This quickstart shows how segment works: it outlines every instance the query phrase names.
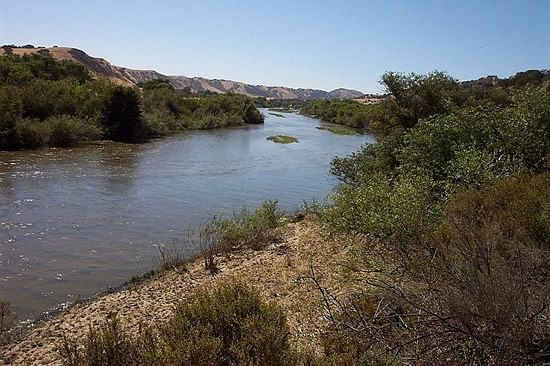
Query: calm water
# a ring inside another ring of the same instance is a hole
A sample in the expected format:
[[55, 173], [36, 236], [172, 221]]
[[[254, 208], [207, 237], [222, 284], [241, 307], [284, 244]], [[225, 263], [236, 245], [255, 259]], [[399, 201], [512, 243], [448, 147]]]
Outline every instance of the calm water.
[[[244, 205], [254, 208], [266, 199], [277, 199], [286, 210], [296, 210], [304, 200], [323, 199], [337, 182], [328, 173], [330, 160], [336, 155], [342, 156], [357, 150], [364, 144], [375, 142], [370, 135], [343, 136], [315, 129], [322, 123], [315, 119], [293, 114], [284, 114], [286, 118], [276, 117], [263, 110], [266, 117], [265, 125], [210, 131], [199, 131], [139, 145], [107, 143], [71, 149], [50, 149], [20, 152], [0, 152], [0, 300], [11, 301], [20, 319], [33, 318], [56, 305], [74, 300], [77, 296], [88, 297], [111, 286], [117, 286], [133, 275], [152, 268], [159, 243], [185, 242], [189, 228], [196, 231], [213, 214], [230, 214]], [[298, 137], [300, 143], [284, 145], [267, 141], [266, 136], [282, 134]]]

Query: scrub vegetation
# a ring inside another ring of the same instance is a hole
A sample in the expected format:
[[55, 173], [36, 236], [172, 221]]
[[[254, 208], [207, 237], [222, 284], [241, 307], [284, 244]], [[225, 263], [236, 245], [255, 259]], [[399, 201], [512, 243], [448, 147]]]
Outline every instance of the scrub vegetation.
[[547, 363], [550, 348], [549, 295], [548, 276], [550, 266], [550, 178], [548, 174], [550, 153], [550, 95], [544, 87], [499, 88], [463, 91], [458, 84], [444, 74], [436, 73], [424, 76], [387, 73], [382, 79], [392, 98], [373, 107], [385, 112], [370, 120], [380, 135], [377, 142], [348, 157], [333, 159], [332, 170], [341, 183], [333, 199], [335, 204], [321, 212], [320, 218], [331, 230], [362, 237], [364, 244], [353, 255], [357, 273], [363, 274], [364, 290], [349, 299], [341, 299], [332, 305], [339, 310], [326, 334], [326, 356], [332, 364], [367, 364], [383, 355], [389, 364], [461, 364], [465, 363], [490, 365]]
[[66, 364], [72, 366], [88, 365], [93, 366], [160, 365], [220, 365], [294, 365], [295, 356], [289, 342], [289, 330], [284, 312], [274, 303], [267, 303], [262, 300], [258, 293], [239, 283], [227, 283], [212, 291], [200, 291], [186, 302], [182, 302], [176, 307], [175, 314], [169, 322], [161, 326], [141, 330], [137, 338], [133, 339], [126, 334], [122, 325], [114, 318], [108, 321], [99, 329], [91, 330], [82, 349], [76, 344], [66, 341], [63, 348]]
[[9, 55], [0, 57], [0, 149], [38, 148], [44, 146], [70, 147], [82, 142], [103, 139], [126, 142], [140, 142], [152, 136], [160, 136], [192, 129], [204, 129], [263, 122], [263, 116], [256, 108], [251, 98], [239, 95], [191, 95], [185, 91], [176, 91], [166, 80], [153, 80], [142, 85], [143, 90], [120, 86], [106, 79], [97, 79], [82, 65], [66, 60], [56, 60], [50, 56], [28, 54], [23, 56]]
[[275, 136], [270, 136], [265, 139], [272, 141], [276, 143], [287, 144], [291, 143], [295, 143], [299, 142], [297, 138], [291, 136], [279, 135], [273, 135]]

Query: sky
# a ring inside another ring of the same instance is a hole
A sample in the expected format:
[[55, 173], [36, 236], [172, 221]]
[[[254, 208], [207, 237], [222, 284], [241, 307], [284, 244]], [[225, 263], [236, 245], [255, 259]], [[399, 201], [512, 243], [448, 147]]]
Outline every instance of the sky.
[[460, 80], [469, 80], [491, 75], [506, 77], [527, 69], [550, 69], [550, 1], [544, 0], [449, 0], [307, 1], [181, 0], [133, 1], [99, 0], [0, 0], [0, 44], [76, 47], [95, 57], [101, 57], [116, 65], [138, 69], [153, 69], [164, 74], [227, 79], [262, 85], [313, 88], [328, 90], [343, 87], [370, 93], [384, 92], [378, 82], [384, 71], [427, 73], [434, 70], [441, 70]]

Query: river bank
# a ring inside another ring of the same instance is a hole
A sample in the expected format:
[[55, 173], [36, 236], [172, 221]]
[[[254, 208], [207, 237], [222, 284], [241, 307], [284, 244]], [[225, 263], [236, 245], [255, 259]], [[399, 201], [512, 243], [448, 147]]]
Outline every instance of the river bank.
[[277, 302], [285, 311], [291, 328], [291, 340], [300, 349], [310, 351], [320, 351], [319, 329], [327, 322], [323, 315], [323, 298], [310, 277], [313, 268], [316, 278], [325, 286], [340, 295], [352, 288], [338, 270], [347, 260], [346, 254], [349, 247], [344, 240], [333, 241], [310, 217], [300, 222], [287, 224], [277, 230], [280, 238], [261, 251], [244, 250], [217, 257], [219, 273], [214, 276], [205, 270], [201, 257], [188, 264], [186, 270], [174, 270], [163, 273], [157, 277], [124, 290], [97, 298], [89, 302], [75, 305], [68, 310], [24, 332], [18, 341], [4, 346], [0, 353], [4, 358], [0, 365], [62, 365], [62, 359], [57, 350], [63, 343], [64, 336], [72, 340], [84, 340], [90, 327], [98, 327], [105, 319], [116, 315], [129, 332], [136, 332], [140, 326], [158, 324], [166, 321], [171, 317], [175, 305], [202, 288], [210, 288], [230, 280], [238, 280], [257, 289], [265, 300]]

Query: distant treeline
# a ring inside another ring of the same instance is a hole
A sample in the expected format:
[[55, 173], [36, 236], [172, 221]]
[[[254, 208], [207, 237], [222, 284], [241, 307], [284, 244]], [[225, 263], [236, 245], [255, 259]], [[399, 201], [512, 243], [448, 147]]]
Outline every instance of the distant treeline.
[[144, 141], [148, 136], [156, 136], [191, 129], [211, 128], [248, 123], [263, 123], [263, 117], [254, 106], [252, 99], [244, 96], [224, 95], [201, 98], [176, 91], [165, 81], [152, 81], [143, 85], [143, 93], [137, 88], [119, 86], [106, 79], [94, 79], [91, 74], [83, 65], [67, 60], [57, 60], [51, 57], [31, 54], [21, 56], [13, 55], [0, 57], [0, 149], [10, 149], [33, 148], [45, 146], [72, 146], [84, 141], [104, 139], [126, 142]]
[[258, 97], [254, 99], [254, 101], [256, 106], [260, 108], [297, 109], [303, 107], [307, 102], [303, 100], [295, 99], [268, 99], [264, 97]]
[[301, 108], [301, 113], [317, 117], [324, 121], [343, 125], [355, 128], [363, 128], [367, 127], [369, 118], [369, 106], [364, 105], [352, 100], [315, 100], [309, 102]]
[[406, 129], [414, 126], [419, 119], [447, 112], [457, 108], [489, 105], [505, 107], [511, 105], [515, 94], [519, 90], [526, 87], [541, 87], [548, 90], [550, 86], [550, 73], [546, 70], [530, 70], [525, 72], [521, 72], [508, 79], [499, 79], [495, 77], [490, 77], [470, 82], [460, 82], [443, 72], [433, 72], [427, 75], [411, 74], [407, 75], [393, 72], [386, 72], [381, 79], [381, 83], [389, 97], [382, 100], [378, 103], [369, 105], [363, 105], [351, 100], [317, 100], [308, 102], [300, 111], [304, 114], [316, 116], [327, 122], [335, 123], [357, 128], [367, 128], [375, 134], [386, 134], [398, 127]]
[[153, 135], [164, 135], [188, 129], [208, 129], [226, 126], [236, 126], [246, 123], [254, 124], [263, 123], [264, 117], [256, 108], [252, 99], [246, 96], [233, 94], [219, 95], [207, 92], [200, 98], [185, 90], [181, 91], [177, 90], [166, 80], [157, 79], [143, 84], [143, 117], [149, 129], [149, 133]]
[[35, 46], [31, 44], [27, 44], [22, 46], [19, 46], [12, 44], [8, 45], [2, 45], [0, 48], [5, 49], [13, 49], [11, 48], [19, 49], [17, 48], [26, 49], [43, 48], [45, 48], [40, 46], [36, 47]]

